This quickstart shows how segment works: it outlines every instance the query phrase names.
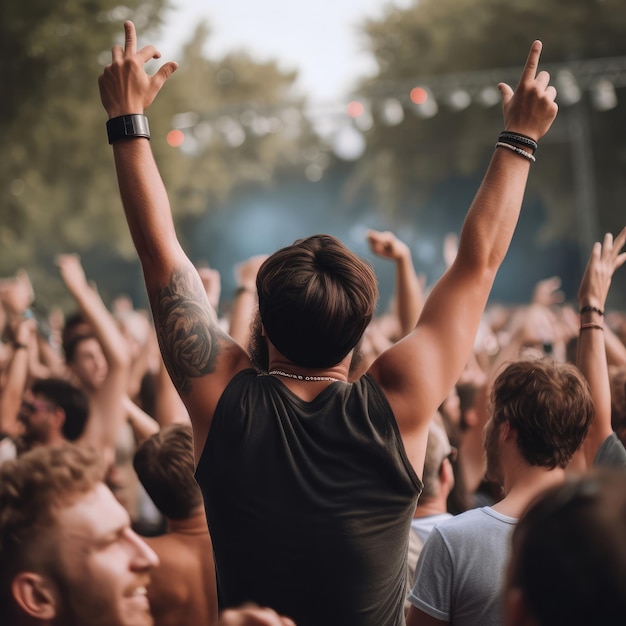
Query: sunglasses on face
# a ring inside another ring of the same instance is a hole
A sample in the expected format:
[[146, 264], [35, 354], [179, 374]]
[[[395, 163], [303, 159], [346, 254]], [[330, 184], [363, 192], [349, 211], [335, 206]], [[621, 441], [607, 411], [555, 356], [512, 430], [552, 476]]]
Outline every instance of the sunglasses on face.
[[35, 400], [29, 401], [23, 400], [21, 404], [21, 412], [29, 414], [39, 411], [50, 411], [54, 409], [54, 405], [50, 403], [40, 400]]
[[455, 446], [451, 446], [450, 452], [444, 457], [444, 461], [446, 458], [451, 464], [455, 463], [458, 457], [458, 450]]

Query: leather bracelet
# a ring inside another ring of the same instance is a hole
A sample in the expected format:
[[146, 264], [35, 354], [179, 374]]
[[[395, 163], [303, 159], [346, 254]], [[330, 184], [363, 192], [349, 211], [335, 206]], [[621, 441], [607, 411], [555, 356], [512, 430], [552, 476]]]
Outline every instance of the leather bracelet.
[[580, 325], [580, 331], [591, 329], [604, 330], [604, 328], [602, 325], [593, 323], [585, 323]]
[[499, 137], [499, 141], [506, 143], [510, 143], [512, 142], [520, 147], [526, 147], [532, 149], [533, 154], [537, 151], [538, 146], [537, 142], [529, 136], [509, 131], [503, 131]]
[[596, 307], [592, 306], [584, 306], [580, 309], [580, 313], [582, 316], [582, 314], [591, 312], [595, 312], [601, 316], [604, 316], [604, 311]]
[[26, 344], [15, 341], [11, 343], [13, 344], [12, 345], [14, 350], [24, 349], [28, 349], [28, 345]]
[[120, 140], [136, 138], [145, 138], [150, 139], [150, 131], [147, 117], [142, 114], [133, 114], [129, 115], [124, 115], [112, 118], [106, 122], [106, 126], [109, 144], [112, 144]]

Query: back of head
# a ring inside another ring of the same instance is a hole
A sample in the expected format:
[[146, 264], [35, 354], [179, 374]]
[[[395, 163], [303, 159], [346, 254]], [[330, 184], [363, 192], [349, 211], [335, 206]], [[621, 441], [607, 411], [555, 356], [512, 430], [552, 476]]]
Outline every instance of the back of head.
[[626, 618], [626, 474], [617, 470], [602, 470], [567, 482], [549, 490], [530, 506], [521, 518], [513, 534], [512, 554], [507, 582], [509, 590], [518, 590], [526, 612], [537, 626], [601, 624], [605, 626], [622, 625]]
[[21, 571], [32, 571], [45, 573], [53, 569], [58, 558], [55, 551], [55, 511], [71, 504], [81, 496], [91, 491], [103, 480], [104, 469], [97, 452], [69, 443], [59, 447], [40, 446], [22, 455], [17, 460], [6, 462], [0, 469], [0, 615], [9, 615], [12, 606], [10, 585], [14, 576]]
[[435, 422], [431, 422], [428, 434], [424, 468], [422, 480], [424, 486], [418, 502], [418, 505], [437, 496], [440, 489], [440, 474], [443, 462], [453, 451], [444, 428]]
[[534, 466], [542, 466], [550, 469], [566, 467], [573, 455], [585, 439], [595, 413], [587, 382], [577, 368], [572, 365], [559, 363], [549, 358], [511, 362], [497, 378], [492, 389], [492, 416], [495, 424], [507, 422], [517, 435], [517, 447], [527, 462]]
[[42, 396], [55, 405], [63, 409], [65, 418], [62, 428], [63, 437], [69, 441], [75, 441], [80, 438], [84, 431], [89, 415], [89, 402], [86, 393], [62, 378], [54, 378], [40, 379], [35, 381], [32, 386], [32, 393]]
[[378, 299], [377, 281], [373, 269], [337, 239], [328, 235], [316, 235], [296, 242], [276, 252], [265, 261], [257, 275], [257, 286], [260, 316], [268, 338], [280, 353], [295, 363], [304, 367], [321, 368], [336, 365], [357, 345], [373, 315]]
[[144, 488], [160, 512], [167, 518], [174, 520], [187, 519], [203, 503], [201, 491], [194, 478], [194, 468], [193, 445], [191, 426], [184, 424], [177, 424], [163, 429], [142, 443], [135, 452], [133, 463], [136, 472]]

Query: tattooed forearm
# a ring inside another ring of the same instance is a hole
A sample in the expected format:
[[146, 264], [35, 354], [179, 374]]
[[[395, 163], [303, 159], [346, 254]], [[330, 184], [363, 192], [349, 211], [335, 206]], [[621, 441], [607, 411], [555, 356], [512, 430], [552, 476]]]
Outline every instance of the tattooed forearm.
[[188, 391], [191, 378], [199, 377], [213, 372], [223, 336], [217, 324], [216, 316], [209, 304], [198, 275], [192, 270], [176, 268], [172, 273], [169, 285], [159, 290], [153, 297], [153, 311], [158, 338], [164, 362], [176, 388], [182, 394]]

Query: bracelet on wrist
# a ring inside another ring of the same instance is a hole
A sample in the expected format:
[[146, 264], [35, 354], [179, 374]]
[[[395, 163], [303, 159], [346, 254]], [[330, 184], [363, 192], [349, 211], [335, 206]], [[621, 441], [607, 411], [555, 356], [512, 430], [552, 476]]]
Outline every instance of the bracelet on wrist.
[[15, 341], [11, 343], [14, 350], [27, 349], [28, 349], [28, 345], [20, 342]]
[[498, 141], [495, 145], [496, 148], [505, 148], [519, 155], [532, 162], [535, 162], [536, 160], [535, 156], [529, 152], [513, 144], [501, 141]]
[[498, 141], [518, 146], [524, 148], [529, 148], [532, 152], [534, 154], [538, 148], [538, 143], [529, 136], [510, 131], [503, 131], [500, 135]]
[[604, 311], [599, 308], [592, 306], [583, 306], [580, 310], [581, 315], [586, 313], [593, 312], [594, 312], [601, 316], [604, 316]]
[[146, 138], [150, 141], [150, 131], [147, 117], [142, 114], [132, 114], [130, 115], [123, 115], [109, 119], [106, 123], [107, 134], [109, 145], [121, 140], [136, 138]]
[[594, 323], [583, 323], [585, 324], [581, 324], [580, 329], [581, 331], [591, 329], [604, 330], [604, 328], [602, 325]]

